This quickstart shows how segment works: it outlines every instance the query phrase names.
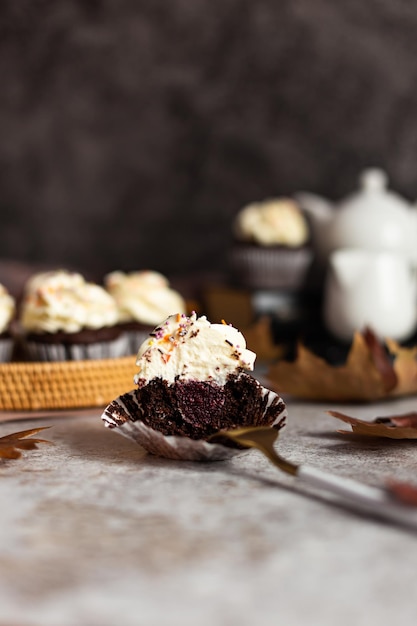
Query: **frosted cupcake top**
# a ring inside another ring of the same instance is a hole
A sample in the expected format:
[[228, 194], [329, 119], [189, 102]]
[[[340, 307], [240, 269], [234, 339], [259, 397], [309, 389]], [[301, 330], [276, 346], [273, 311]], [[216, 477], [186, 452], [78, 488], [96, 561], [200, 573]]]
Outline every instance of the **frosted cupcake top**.
[[60, 331], [71, 333], [77, 332], [83, 329], [97, 329], [116, 325], [118, 318], [117, 306], [111, 295], [107, 293], [105, 289], [93, 283], [88, 282], [79, 274], [59, 270], [37, 275], [28, 283], [22, 305], [21, 316], [21, 324], [25, 331], [40, 333], [54, 333]]
[[185, 313], [186, 308], [185, 301], [179, 293], [171, 288], [166, 277], [156, 271], [140, 271], [128, 273], [116, 271], [107, 275], [104, 280], [105, 287], [115, 300], [119, 311], [119, 319], [120, 323], [134, 321], [154, 326], [158, 324], [168, 316], [176, 312]]
[[85, 283], [85, 279], [81, 274], [62, 269], [52, 270], [33, 274], [28, 280], [25, 285], [25, 293], [35, 292], [39, 288], [49, 287], [55, 290], [76, 288]]
[[237, 239], [258, 244], [262, 246], [281, 245], [296, 247], [306, 244], [309, 236], [309, 230], [307, 220], [298, 206], [293, 200], [286, 198], [277, 198], [249, 204], [238, 213], [233, 224], [233, 230]]
[[14, 315], [15, 309], [15, 302], [14, 298], [10, 295], [7, 289], [0, 283], [0, 334], [6, 332]]
[[139, 369], [135, 377], [135, 383], [141, 387], [157, 377], [171, 384], [178, 380], [187, 380], [210, 381], [223, 385], [230, 374], [236, 374], [243, 370], [253, 370], [256, 354], [246, 348], [245, 337], [233, 326], [225, 324], [211, 324], [205, 316], [198, 317], [194, 312], [190, 317], [180, 314], [170, 316], [150, 334], [149, 338], [139, 348], [136, 363]]

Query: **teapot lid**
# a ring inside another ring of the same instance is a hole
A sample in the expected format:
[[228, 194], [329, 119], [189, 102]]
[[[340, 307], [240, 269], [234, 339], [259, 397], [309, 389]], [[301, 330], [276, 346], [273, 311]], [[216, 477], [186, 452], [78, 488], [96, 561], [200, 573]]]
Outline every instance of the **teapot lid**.
[[339, 203], [339, 206], [344, 208], [377, 209], [380, 213], [386, 210], [390, 212], [400, 209], [402, 211], [410, 208], [410, 204], [398, 194], [388, 189], [388, 178], [386, 174], [383, 170], [376, 168], [368, 168], [362, 172], [359, 178], [360, 185], [360, 189], [356, 192], [350, 195]]

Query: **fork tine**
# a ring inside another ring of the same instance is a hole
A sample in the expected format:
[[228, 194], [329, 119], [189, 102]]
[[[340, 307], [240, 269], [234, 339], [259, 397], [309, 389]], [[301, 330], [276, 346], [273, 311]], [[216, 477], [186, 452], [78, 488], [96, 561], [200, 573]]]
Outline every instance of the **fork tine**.
[[[249, 445], [253, 445], [260, 440], [264, 441], [272, 445], [278, 437], [279, 431], [271, 427], [245, 427], [231, 430], [222, 430], [217, 433], [213, 437], [217, 435], [221, 436], [222, 435], [226, 436], [243, 445], [245, 441], [250, 442]], [[255, 440], [252, 438], [255, 434]]]
[[286, 460], [277, 453], [274, 448], [274, 443], [278, 436], [278, 431], [271, 427], [247, 427], [238, 429], [220, 431], [209, 438], [209, 441], [213, 441], [217, 438], [225, 437], [245, 447], [258, 449], [261, 452], [276, 466], [283, 471], [292, 475], [296, 475], [298, 471], [298, 466]]

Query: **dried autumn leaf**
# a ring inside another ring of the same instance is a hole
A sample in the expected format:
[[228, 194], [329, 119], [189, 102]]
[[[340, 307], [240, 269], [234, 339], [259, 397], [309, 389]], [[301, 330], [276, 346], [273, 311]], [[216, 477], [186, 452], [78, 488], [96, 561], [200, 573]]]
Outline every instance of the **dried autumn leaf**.
[[374, 364], [381, 376], [385, 391], [389, 392], [397, 386], [398, 382], [398, 377], [392, 363], [392, 359], [388, 355], [384, 345], [380, 342], [374, 332], [368, 327], [363, 331], [363, 336], [371, 355]]
[[38, 428], [26, 430], [13, 433], [0, 438], [0, 458], [11, 459], [18, 459], [21, 455], [20, 450], [32, 450], [37, 448], [39, 443], [52, 443], [46, 440], [35, 438], [29, 439], [27, 438], [49, 427], [42, 427]]
[[[371, 422], [352, 417], [336, 411], [327, 412], [334, 417], [350, 425], [353, 433], [357, 435], [395, 439], [417, 439], [417, 412], [376, 418]], [[397, 501], [410, 506], [417, 506], [417, 486], [411, 484], [403, 481], [399, 481], [395, 479], [389, 479], [385, 485], [386, 491]], [[350, 431], [341, 430], [337, 431], [342, 434], [350, 434]]]
[[398, 501], [404, 504], [411, 506], [417, 506], [417, 487], [408, 483], [400, 481], [394, 480], [389, 480], [386, 484], [386, 490]]
[[208, 285], [204, 293], [204, 309], [209, 319], [216, 320], [224, 319], [240, 330], [245, 337], [248, 348], [255, 352], [259, 361], [270, 361], [282, 357], [284, 351], [283, 347], [275, 344], [271, 327], [271, 319], [267, 314], [257, 318], [253, 306], [253, 297], [247, 290], [231, 288], [223, 285]]
[[[327, 412], [334, 417], [350, 425], [353, 433], [359, 435], [397, 439], [417, 439], [417, 413], [414, 412], [406, 414], [383, 417], [379, 417], [372, 421], [368, 421], [346, 415], [337, 411], [332, 410]], [[343, 434], [350, 434], [350, 431], [342, 430], [338, 430]]]
[[298, 347], [297, 357], [294, 362], [279, 361], [270, 366], [268, 374], [269, 385], [277, 391], [285, 392], [304, 399], [320, 401], [371, 401], [385, 397], [397, 385], [396, 374], [387, 356], [383, 357], [383, 352], [372, 332], [368, 330], [363, 333], [356, 332], [345, 363], [339, 366], [334, 366], [316, 355], [300, 343]]
[[386, 398], [417, 394], [417, 346], [403, 347], [389, 338], [383, 343], [378, 340], [372, 330], [367, 329], [362, 333], [356, 332], [346, 361], [341, 366], [333, 366], [300, 344], [296, 360], [292, 362], [281, 361], [271, 366], [268, 377], [270, 386], [282, 392], [286, 392], [305, 399], [327, 401], [372, 401]]
[[405, 347], [401, 347], [398, 343], [391, 339], [387, 339], [386, 343], [389, 351], [394, 358], [393, 363], [393, 367], [397, 375], [398, 383], [393, 390], [392, 395], [396, 396], [411, 395], [417, 392], [417, 346], [409, 348]]
[[283, 350], [282, 346], [277, 346], [274, 342], [271, 329], [270, 320], [265, 316], [261, 316], [258, 320], [241, 330], [246, 339], [247, 347], [256, 353], [258, 360], [271, 361], [280, 357], [283, 355]]

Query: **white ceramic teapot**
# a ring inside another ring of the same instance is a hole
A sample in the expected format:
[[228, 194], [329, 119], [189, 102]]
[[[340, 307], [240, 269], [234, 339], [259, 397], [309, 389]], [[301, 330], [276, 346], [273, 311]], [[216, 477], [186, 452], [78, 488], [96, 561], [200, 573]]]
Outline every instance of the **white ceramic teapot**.
[[400, 341], [407, 339], [415, 332], [417, 324], [417, 309], [416, 305], [417, 291], [416, 268], [415, 263], [403, 255], [391, 252], [376, 252], [353, 249], [342, 249], [330, 254], [324, 290], [323, 317], [327, 329], [336, 337], [344, 341], [350, 341], [356, 330], [362, 331], [367, 325], [382, 338], [388, 337]]
[[378, 251], [385, 250], [399, 252], [417, 260], [417, 206], [413, 206], [397, 194], [387, 189], [387, 175], [380, 169], [367, 169], [360, 176], [360, 190], [335, 205], [335, 206], [320, 196], [306, 192], [296, 193], [296, 199], [311, 219], [313, 242], [318, 259], [324, 263], [332, 251], [341, 248], [355, 248]]

